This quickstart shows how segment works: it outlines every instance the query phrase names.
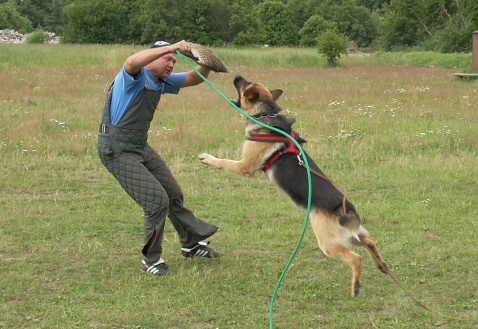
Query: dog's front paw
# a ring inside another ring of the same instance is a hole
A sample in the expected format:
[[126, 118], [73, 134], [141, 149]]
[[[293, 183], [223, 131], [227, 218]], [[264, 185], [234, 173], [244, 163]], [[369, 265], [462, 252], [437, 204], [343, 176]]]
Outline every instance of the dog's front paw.
[[200, 161], [205, 164], [212, 165], [212, 162], [215, 157], [211, 155], [206, 153], [203, 153], [199, 155], [199, 157]]

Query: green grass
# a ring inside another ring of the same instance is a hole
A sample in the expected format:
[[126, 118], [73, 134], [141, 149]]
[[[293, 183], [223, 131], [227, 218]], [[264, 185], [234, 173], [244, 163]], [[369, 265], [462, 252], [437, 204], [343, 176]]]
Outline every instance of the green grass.
[[[0, 328], [248, 328], [268, 328], [270, 298], [278, 279], [299, 238], [306, 213], [296, 207], [270, 184], [261, 172], [249, 180], [202, 165], [196, 157], [203, 152], [235, 159], [240, 158], [240, 147], [244, 137], [244, 119], [205, 84], [162, 99], [151, 128], [150, 141], [171, 166], [185, 192], [186, 204], [201, 218], [220, 227], [211, 245], [227, 254], [219, 260], [182, 259], [174, 229], [167, 223], [163, 256], [179, 275], [164, 278], [145, 275], [139, 271], [142, 242], [142, 212], [105, 170], [96, 156], [96, 135], [106, 90], [126, 56], [141, 48], [124, 46], [0, 45], [0, 267], [1, 285]], [[361, 294], [353, 300], [349, 295], [350, 270], [343, 263], [324, 257], [310, 228], [280, 288], [274, 309], [274, 328], [476, 328], [478, 319], [477, 205], [478, 85], [475, 81], [460, 81], [452, 75], [457, 69], [419, 64], [390, 62], [377, 55], [342, 58], [338, 68], [324, 68], [325, 63], [314, 50], [260, 49], [217, 49], [233, 73], [211, 75], [211, 82], [229, 98], [237, 97], [231, 82], [235, 74], [285, 91], [280, 101], [284, 111], [298, 120], [295, 126], [309, 142], [304, 146], [330, 177], [348, 187], [350, 200], [355, 204], [395, 277], [420, 301], [435, 310], [460, 321], [436, 315], [416, 306], [392, 280], [375, 269], [372, 260], [364, 249], [355, 250], [365, 257]], [[188, 68], [184, 63], [178, 62], [178, 70]]]
[[431, 67], [439, 67], [453, 69], [466, 69], [468, 72], [472, 67], [472, 53], [458, 53], [444, 54], [426, 51], [413, 51], [411, 52], [379, 52], [372, 55], [374, 59], [396, 64]]

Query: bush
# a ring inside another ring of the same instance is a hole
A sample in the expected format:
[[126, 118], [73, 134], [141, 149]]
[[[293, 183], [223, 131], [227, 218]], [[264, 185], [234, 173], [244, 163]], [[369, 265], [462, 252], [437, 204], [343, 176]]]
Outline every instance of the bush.
[[437, 31], [434, 35], [423, 42], [422, 45], [425, 50], [430, 50], [445, 53], [472, 52], [472, 33], [474, 29], [473, 24], [464, 24], [456, 19], [449, 21], [441, 30]]
[[328, 30], [318, 36], [317, 40], [319, 53], [323, 55], [326, 58], [329, 65], [335, 65], [342, 54], [347, 54], [347, 49], [348, 39], [345, 35], [341, 34], [334, 30]]
[[27, 43], [35, 44], [42, 43], [48, 41], [49, 37], [47, 33], [42, 30], [36, 30], [29, 35], [26, 40]]

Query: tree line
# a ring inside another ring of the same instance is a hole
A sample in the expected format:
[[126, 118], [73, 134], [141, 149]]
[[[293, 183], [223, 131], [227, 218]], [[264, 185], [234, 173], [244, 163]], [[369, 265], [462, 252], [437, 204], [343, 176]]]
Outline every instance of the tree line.
[[413, 48], [443, 52], [471, 52], [472, 32], [478, 29], [478, 0], [132, 0], [128, 1], [116, 0], [0, 0], [0, 29], [12, 29], [25, 33], [41, 30], [57, 33], [65, 43], [127, 44], [148, 44], [159, 39], [173, 42], [183, 39], [210, 46], [221, 46], [227, 44], [242, 46], [258, 45], [315, 47], [319, 36], [328, 31], [334, 31], [344, 36], [358, 48], [389, 51]]

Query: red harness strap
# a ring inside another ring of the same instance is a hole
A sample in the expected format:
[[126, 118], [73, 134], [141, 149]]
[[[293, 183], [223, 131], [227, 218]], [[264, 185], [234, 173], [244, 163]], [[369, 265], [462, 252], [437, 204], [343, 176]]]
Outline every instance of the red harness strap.
[[[296, 155], [300, 155], [300, 151], [292, 140], [286, 136], [282, 135], [275, 135], [272, 134], [268, 135], [252, 135], [247, 139], [251, 141], [274, 142], [284, 142], [287, 146], [283, 149], [276, 152], [267, 160], [262, 170], [265, 172], [267, 170], [271, 167], [274, 162], [278, 160], [280, 156], [284, 154], [291, 153]], [[290, 136], [296, 139], [296, 133], [293, 131], [291, 131]]]

